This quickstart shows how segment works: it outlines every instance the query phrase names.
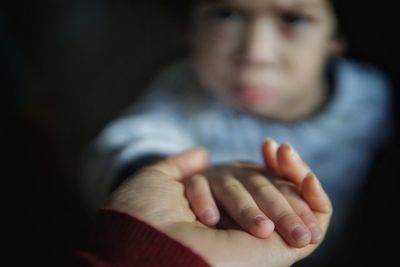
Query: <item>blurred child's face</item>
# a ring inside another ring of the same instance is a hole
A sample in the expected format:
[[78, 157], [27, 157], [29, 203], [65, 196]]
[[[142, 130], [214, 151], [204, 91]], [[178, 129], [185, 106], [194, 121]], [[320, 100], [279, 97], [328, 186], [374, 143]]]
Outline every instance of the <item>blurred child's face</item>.
[[193, 31], [191, 37], [194, 54], [194, 62], [201, 82], [223, 100], [238, 107], [259, 115], [276, 119], [291, 120], [308, 114], [318, 107], [325, 98], [326, 88], [324, 74], [325, 64], [331, 53], [334, 46], [335, 20], [332, 8], [328, 0], [203, 0], [195, 7]]

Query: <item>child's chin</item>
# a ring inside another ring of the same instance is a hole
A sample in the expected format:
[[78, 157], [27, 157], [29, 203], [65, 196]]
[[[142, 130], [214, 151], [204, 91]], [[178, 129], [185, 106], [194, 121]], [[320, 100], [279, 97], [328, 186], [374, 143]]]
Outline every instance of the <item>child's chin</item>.
[[258, 103], [256, 104], [246, 105], [242, 105], [242, 108], [247, 111], [247, 112], [252, 114], [255, 115], [263, 117], [272, 117], [270, 116], [274, 113], [270, 110], [269, 111], [268, 105], [267, 103], [263, 104], [262, 103]]

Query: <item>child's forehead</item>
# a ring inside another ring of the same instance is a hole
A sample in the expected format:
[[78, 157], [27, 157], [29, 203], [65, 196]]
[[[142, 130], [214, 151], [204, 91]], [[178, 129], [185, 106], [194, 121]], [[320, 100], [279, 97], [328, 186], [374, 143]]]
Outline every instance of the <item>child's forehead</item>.
[[198, 0], [194, 2], [196, 2], [200, 4], [230, 4], [242, 6], [259, 6], [261, 7], [267, 5], [277, 5], [287, 7], [323, 7], [327, 2], [328, 4], [329, 0]]

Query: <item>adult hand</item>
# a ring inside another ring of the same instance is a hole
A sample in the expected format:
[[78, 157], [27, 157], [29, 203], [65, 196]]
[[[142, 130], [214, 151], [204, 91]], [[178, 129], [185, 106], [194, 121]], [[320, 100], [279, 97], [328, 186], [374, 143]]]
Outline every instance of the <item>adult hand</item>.
[[[200, 255], [213, 266], [288, 266], [310, 254], [318, 245], [310, 245], [303, 248], [297, 248], [289, 247], [281, 237], [275, 231], [268, 239], [259, 239], [242, 230], [217, 229], [209, 228], [197, 220], [184, 194], [184, 179], [204, 170], [207, 166], [207, 157], [206, 150], [202, 148], [198, 148], [166, 159], [154, 165], [147, 167], [129, 179], [114, 192], [106, 206], [108, 208], [129, 214], [144, 221], [164, 233], [189, 247]], [[330, 206], [319, 210], [315, 210], [315, 215], [321, 229], [325, 234], [332, 212]], [[320, 190], [316, 178], [309, 177], [303, 181], [308, 190]]]

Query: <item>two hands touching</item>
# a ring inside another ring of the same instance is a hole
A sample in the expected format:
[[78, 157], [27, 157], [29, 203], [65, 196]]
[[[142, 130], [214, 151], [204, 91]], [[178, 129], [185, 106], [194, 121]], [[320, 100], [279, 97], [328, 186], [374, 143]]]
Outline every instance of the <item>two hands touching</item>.
[[[288, 266], [312, 253], [317, 247], [326, 232], [332, 212], [330, 201], [315, 176], [290, 145], [280, 145], [268, 138], [261, 147], [266, 166], [259, 166], [249, 163], [236, 163], [214, 166], [208, 166], [206, 149], [199, 148], [171, 157], [143, 169], [131, 177], [114, 192], [107, 203], [106, 208], [126, 213], [145, 222], [195, 251], [213, 266]], [[222, 209], [230, 216], [223, 214]]]

